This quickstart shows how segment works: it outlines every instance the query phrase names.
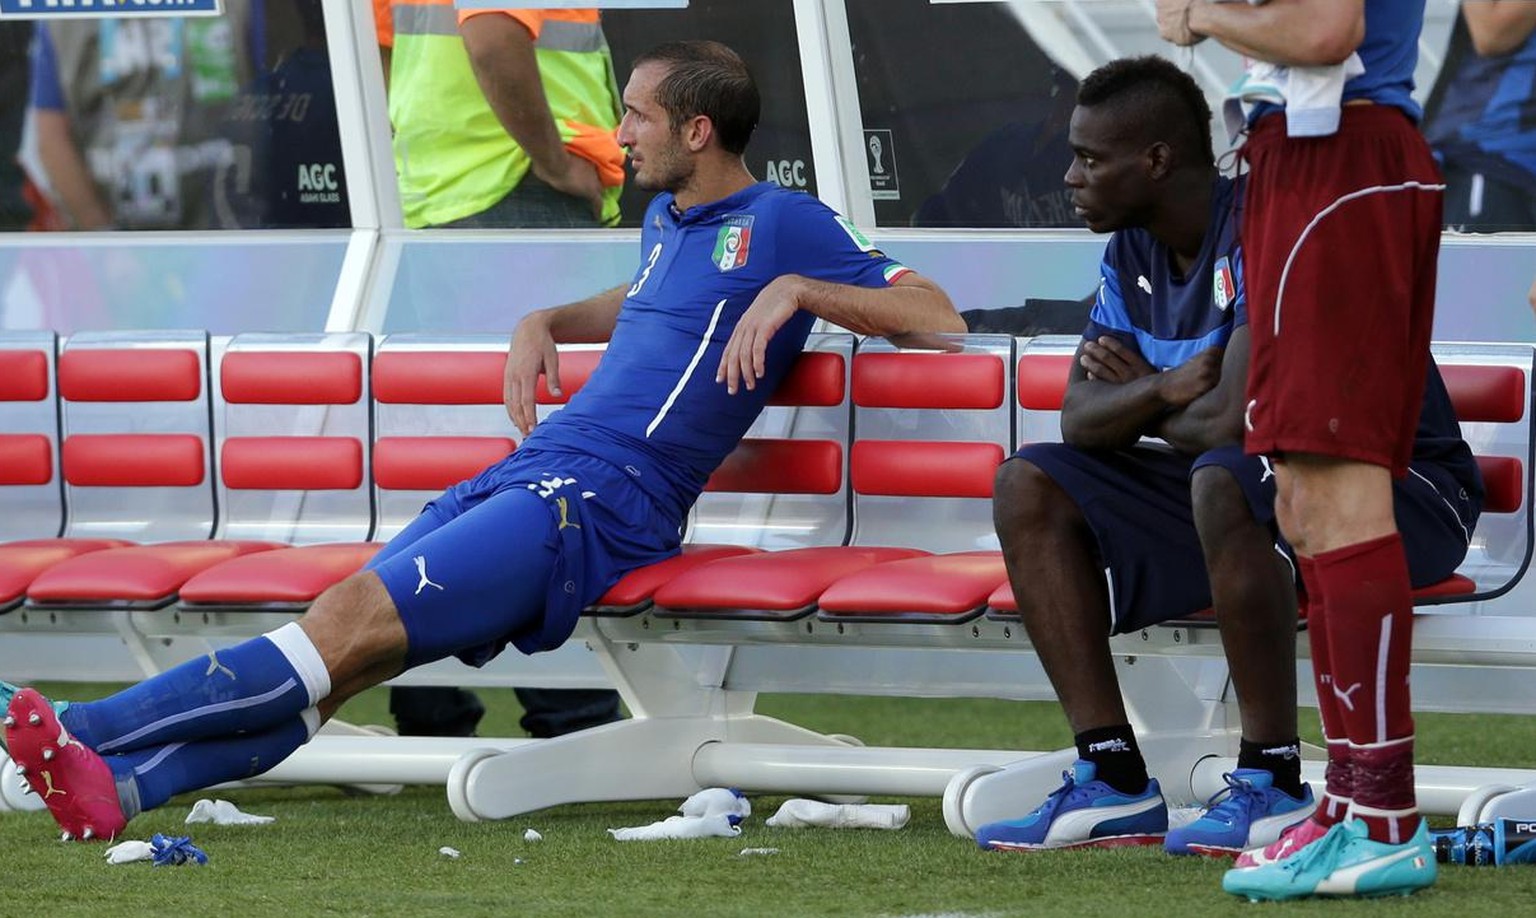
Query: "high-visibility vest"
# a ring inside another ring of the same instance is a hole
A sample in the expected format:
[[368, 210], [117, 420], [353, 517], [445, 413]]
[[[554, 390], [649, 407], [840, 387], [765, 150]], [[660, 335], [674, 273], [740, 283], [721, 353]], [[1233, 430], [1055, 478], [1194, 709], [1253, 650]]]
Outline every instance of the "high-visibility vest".
[[450, 0], [395, 0], [393, 5], [394, 35], [389, 92], [389, 112], [394, 131], [394, 151], [405, 224], [411, 227], [438, 225], [482, 212], [504, 198], [530, 172], [531, 160], [498, 120], [478, 84], [458, 29], [460, 21], [473, 15], [509, 15], [524, 25], [532, 35], [545, 95], [556, 124], [570, 151], [595, 162], [606, 185], [603, 224], [617, 223], [623, 155], [614, 137], [621, 111], [612, 61], [596, 10], [539, 10], [457, 11]]

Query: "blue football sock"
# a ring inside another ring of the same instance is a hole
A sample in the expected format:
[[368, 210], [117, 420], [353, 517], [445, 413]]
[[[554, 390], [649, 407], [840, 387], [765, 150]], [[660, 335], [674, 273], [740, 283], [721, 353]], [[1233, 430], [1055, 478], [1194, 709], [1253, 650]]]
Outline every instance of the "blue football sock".
[[102, 700], [74, 703], [61, 714], [61, 722], [77, 739], [104, 756], [231, 734], [262, 732], [293, 718], [329, 692], [329, 681], [311, 643], [294, 652], [290, 628], [298, 632], [297, 625], [290, 625], [269, 636], [259, 637], [187, 662]]
[[161, 806], [176, 794], [255, 776], [283, 761], [309, 738], [310, 727], [301, 716], [293, 716], [278, 726], [263, 732], [139, 749], [130, 753], [107, 756], [105, 760], [117, 778], [120, 800], [126, 818], [131, 819], [139, 813]]

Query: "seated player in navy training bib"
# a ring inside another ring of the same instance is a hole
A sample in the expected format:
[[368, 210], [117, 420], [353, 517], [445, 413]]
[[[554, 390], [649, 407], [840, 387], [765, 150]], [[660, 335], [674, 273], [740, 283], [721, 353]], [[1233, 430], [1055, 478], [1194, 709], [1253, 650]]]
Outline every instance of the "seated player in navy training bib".
[[[1275, 522], [1275, 483], [1268, 462], [1243, 453], [1244, 393], [1249, 344], [1238, 227], [1243, 185], [1218, 175], [1210, 147], [1209, 110], [1197, 84], [1162, 57], [1112, 61], [1083, 80], [1070, 128], [1074, 159], [1066, 175], [1077, 211], [1095, 232], [1113, 232], [1102, 264], [1100, 289], [1073, 366], [1062, 411], [1063, 443], [1028, 445], [999, 469], [995, 491], [995, 518], [1011, 582], [1029, 635], [1071, 723], [1079, 756], [1063, 787], [1030, 813], [980, 827], [976, 839], [983, 848], [1018, 850], [1162, 843], [1170, 853], [1230, 854], [1272, 842], [1319, 805], [1301, 779], [1295, 685], [1296, 576]], [[1121, 696], [1106, 639], [1214, 606], [1239, 703], [1242, 733], [1237, 769], [1227, 777], [1228, 789], [1198, 820], [1169, 832], [1167, 806], [1140, 753]], [[1463, 559], [1483, 499], [1482, 481], [1438, 374], [1431, 366], [1409, 475], [1394, 486], [1394, 503], [1415, 587], [1447, 578]]]
[[[684, 517], [711, 473], [740, 440], [797, 357], [818, 316], [864, 335], [963, 333], [964, 324], [941, 289], [875, 249], [853, 226], [812, 196], [753, 181], [741, 157], [760, 113], [758, 90], [742, 59], [717, 42], [666, 43], [638, 58], [626, 90], [618, 139], [629, 153], [638, 186], [658, 191], [643, 221], [640, 264], [631, 282], [570, 305], [533, 313], [520, 322], [511, 342], [504, 386], [509, 416], [527, 437], [515, 453], [438, 497], [362, 571], [324, 592], [298, 622], [163, 673], [101, 701], [54, 705], [33, 690], [3, 685], [7, 749], [69, 838], [111, 838], [134, 816], [184, 791], [260, 774], [293, 753], [346, 699], [407, 669], [451, 656], [481, 665], [510, 643], [526, 654], [557, 647], [572, 633], [578, 614], [628, 571], [677, 554]], [[559, 391], [558, 342], [610, 342], [600, 366], [564, 409], [534, 427], [537, 377]]]

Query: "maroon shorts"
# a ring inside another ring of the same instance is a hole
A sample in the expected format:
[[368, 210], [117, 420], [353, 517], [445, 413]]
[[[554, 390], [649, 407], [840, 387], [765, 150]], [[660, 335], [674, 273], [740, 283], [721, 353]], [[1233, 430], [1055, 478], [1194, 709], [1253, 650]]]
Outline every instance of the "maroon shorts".
[[1247, 451], [1255, 454], [1314, 453], [1366, 462], [1390, 468], [1397, 477], [1406, 473], [1420, 410], [1431, 337], [1443, 197], [1439, 171], [1415, 125], [1395, 107], [1346, 105], [1338, 134], [1324, 138], [1286, 138], [1283, 116], [1268, 116], [1257, 125], [1244, 150], [1251, 169], [1241, 227], [1252, 352], [1248, 382]]

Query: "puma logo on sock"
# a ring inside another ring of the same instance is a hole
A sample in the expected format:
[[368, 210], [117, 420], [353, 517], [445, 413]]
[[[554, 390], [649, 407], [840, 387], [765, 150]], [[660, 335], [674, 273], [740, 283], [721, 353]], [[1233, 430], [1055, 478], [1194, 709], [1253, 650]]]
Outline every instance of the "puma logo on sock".
[[1334, 694], [1346, 707], [1351, 713], [1355, 710], [1353, 702], [1350, 696], [1355, 692], [1361, 688], [1361, 683], [1356, 682], [1347, 689], [1342, 691], [1337, 687], [1337, 683], [1332, 683], [1332, 690]]
[[211, 676], [216, 672], [222, 672], [234, 682], [237, 678], [235, 673], [229, 668], [217, 660], [216, 653], [211, 652], [208, 656], [209, 658], [209, 665], [204, 676]]

